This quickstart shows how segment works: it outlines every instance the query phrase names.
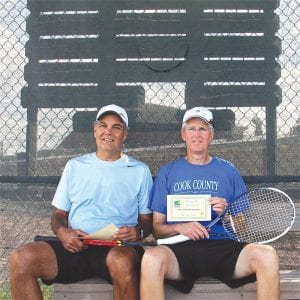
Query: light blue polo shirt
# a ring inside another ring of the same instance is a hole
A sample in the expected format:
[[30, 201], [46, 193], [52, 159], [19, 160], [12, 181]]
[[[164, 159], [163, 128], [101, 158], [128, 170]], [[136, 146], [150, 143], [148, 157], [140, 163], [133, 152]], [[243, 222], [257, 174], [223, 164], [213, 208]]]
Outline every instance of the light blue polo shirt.
[[69, 212], [68, 222], [70, 227], [74, 229], [79, 229], [88, 233], [92, 233], [109, 224], [112, 223], [118, 227], [125, 226], [135, 226], [138, 222], [138, 215], [151, 213], [149, 207], [149, 196], [152, 185], [152, 178], [151, 173], [147, 165], [142, 162], [123, 154], [121, 158], [115, 161], [103, 161], [97, 158], [96, 153], [91, 153], [70, 160], [66, 165], [56, 191], [52, 204], [56, 208]]

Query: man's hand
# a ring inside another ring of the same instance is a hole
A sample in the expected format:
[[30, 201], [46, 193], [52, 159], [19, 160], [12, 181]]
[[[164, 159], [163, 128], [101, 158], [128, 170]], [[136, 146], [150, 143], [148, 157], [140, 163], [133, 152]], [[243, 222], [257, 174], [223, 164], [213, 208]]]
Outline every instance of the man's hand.
[[125, 241], [136, 241], [140, 239], [140, 235], [139, 230], [135, 227], [123, 226], [118, 229], [118, 230], [113, 236], [113, 238], [118, 240]]
[[206, 228], [198, 222], [189, 222], [187, 223], [179, 223], [174, 226], [176, 226], [176, 230], [178, 233], [189, 237], [190, 239], [195, 240], [206, 238], [210, 237], [209, 236], [209, 234]]
[[80, 251], [86, 248], [86, 247], [78, 237], [79, 236], [83, 236], [88, 234], [80, 230], [74, 230], [69, 228], [68, 223], [68, 212], [65, 211], [57, 208], [54, 208], [51, 218], [51, 227], [53, 231], [57, 236], [63, 244], [64, 248], [73, 253], [79, 252]]
[[217, 214], [221, 214], [228, 206], [228, 201], [227, 203], [226, 199], [218, 197], [211, 197], [209, 200], [210, 205], [212, 206], [212, 210], [216, 212]]
[[76, 253], [87, 248], [87, 246], [83, 244], [82, 240], [81, 240], [77, 237], [80, 237], [85, 235], [88, 234], [80, 230], [75, 230], [67, 228], [60, 228], [57, 232], [57, 236], [61, 241], [64, 247], [64, 248], [72, 253]]

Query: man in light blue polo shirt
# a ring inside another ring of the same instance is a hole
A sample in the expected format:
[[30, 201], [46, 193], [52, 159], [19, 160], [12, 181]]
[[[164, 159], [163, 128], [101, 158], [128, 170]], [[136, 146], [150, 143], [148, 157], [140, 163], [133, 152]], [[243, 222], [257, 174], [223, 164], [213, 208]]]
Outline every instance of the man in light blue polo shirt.
[[52, 203], [54, 209], [50, 224], [59, 241], [36, 242], [22, 246], [14, 251], [10, 258], [10, 267], [12, 295], [16, 299], [42, 299], [42, 297], [37, 278], [41, 278], [44, 283], [51, 284], [55, 282], [66, 283], [71, 283], [91, 277], [98, 276], [113, 284], [114, 294], [114, 299], [139, 299], [139, 274], [141, 258], [144, 252], [143, 248], [139, 246], [110, 247], [88, 246], [84, 245], [78, 237], [94, 232], [110, 224], [114, 224], [118, 229], [114, 235], [115, 239], [125, 241], [138, 241], [151, 232], [152, 224], [152, 214], [148, 206], [149, 195], [152, 185], [152, 178], [149, 168], [143, 163], [129, 156], [122, 153], [122, 147], [128, 133], [128, 117], [125, 109], [113, 104], [102, 107], [98, 113], [94, 125], [94, 135], [97, 147], [96, 153], [90, 153], [70, 160], [66, 165]]

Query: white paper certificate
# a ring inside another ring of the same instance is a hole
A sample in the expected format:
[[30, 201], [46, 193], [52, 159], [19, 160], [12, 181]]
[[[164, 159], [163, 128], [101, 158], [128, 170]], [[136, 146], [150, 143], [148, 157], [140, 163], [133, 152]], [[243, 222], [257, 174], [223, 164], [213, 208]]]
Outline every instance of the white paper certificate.
[[211, 207], [208, 200], [212, 195], [206, 194], [194, 194], [192, 195], [167, 195], [167, 221], [211, 221]]

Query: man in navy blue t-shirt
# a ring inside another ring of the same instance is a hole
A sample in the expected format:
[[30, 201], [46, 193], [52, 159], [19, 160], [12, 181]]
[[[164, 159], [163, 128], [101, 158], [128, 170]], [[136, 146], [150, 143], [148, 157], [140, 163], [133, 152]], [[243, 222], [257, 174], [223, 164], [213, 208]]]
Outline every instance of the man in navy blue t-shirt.
[[162, 167], [158, 173], [153, 186], [150, 207], [153, 211], [153, 231], [156, 238], [166, 238], [178, 235], [185, 236], [187, 241], [175, 244], [162, 245], [147, 250], [142, 260], [141, 281], [141, 300], [164, 299], [164, 279], [182, 292], [187, 293], [191, 290], [196, 279], [201, 276], [212, 276], [234, 288], [249, 282], [257, 281], [257, 299], [265, 300], [270, 299], [274, 300], [279, 299], [279, 262], [277, 253], [271, 246], [245, 243], [232, 240], [227, 237], [217, 237], [211, 233], [226, 233], [220, 221], [209, 230], [205, 229], [210, 220], [201, 222], [195, 221], [177, 221], [167, 216], [167, 195], [179, 195], [178, 199], [195, 195], [202, 195], [208, 199], [212, 219], [225, 210], [230, 202], [247, 190], [240, 174], [233, 164], [225, 160], [210, 155], [209, 146], [214, 137], [213, 116], [210, 110], [203, 107], [196, 107], [186, 111], [183, 120], [181, 135], [183, 140], [186, 144], [186, 156], [171, 162]]

